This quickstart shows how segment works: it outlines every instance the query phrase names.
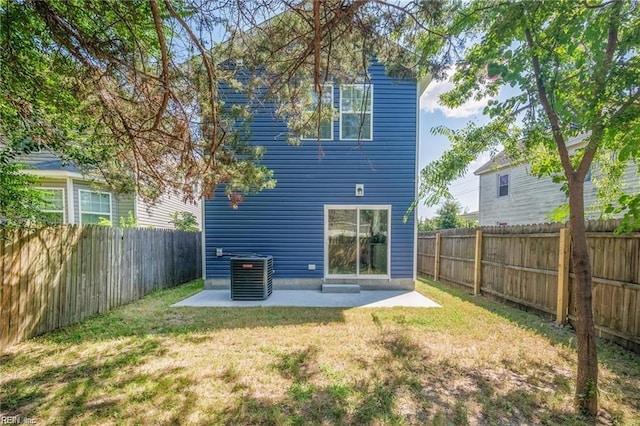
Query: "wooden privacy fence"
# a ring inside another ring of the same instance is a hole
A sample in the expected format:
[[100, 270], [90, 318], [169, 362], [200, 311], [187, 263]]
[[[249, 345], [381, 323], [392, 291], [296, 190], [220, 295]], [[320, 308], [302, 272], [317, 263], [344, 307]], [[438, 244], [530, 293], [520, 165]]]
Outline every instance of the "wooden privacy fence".
[[181, 231], [126, 229], [92, 226], [60, 226], [36, 231], [19, 230], [0, 233], [0, 275], [2, 279], [0, 287], [0, 348], [22, 341], [34, 336], [74, 323], [94, 314], [106, 312], [118, 306], [137, 300], [153, 290], [174, 286], [201, 277], [201, 234]]
[[[448, 230], [421, 234], [418, 240], [418, 272], [435, 280], [459, 285], [472, 291], [554, 317], [559, 324], [575, 320], [575, 302], [576, 286], [570, 263], [570, 232], [561, 225], [537, 225]], [[616, 221], [587, 221], [587, 238], [592, 269], [593, 308], [597, 332], [600, 336], [640, 353], [640, 233], [614, 234]]]

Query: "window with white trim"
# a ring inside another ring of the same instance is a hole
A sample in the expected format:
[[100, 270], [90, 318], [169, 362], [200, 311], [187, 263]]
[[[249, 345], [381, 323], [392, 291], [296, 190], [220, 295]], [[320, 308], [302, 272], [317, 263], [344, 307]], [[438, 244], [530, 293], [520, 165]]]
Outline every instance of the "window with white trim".
[[500, 197], [504, 197], [509, 195], [509, 174], [498, 174], [497, 185], [497, 196]]
[[369, 84], [349, 84], [341, 86], [340, 97], [340, 139], [345, 140], [372, 140], [373, 98], [373, 85]]
[[43, 192], [42, 197], [45, 203], [45, 207], [42, 210], [49, 222], [54, 223], [59, 223], [61, 224], [65, 222], [64, 199], [64, 189], [60, 188], [40, 188]]
[[83, 190], [79, 190], [80, 218], [80, 224], [98, 224], [101, 218], [111, 221], [112, 216], [111, 193]]
[[[324, 84], [322, 87], [322, 95], [318, 96], [314, 89], [310, 88], [311, 103], [303, 115], [305, 126], [309, 131], [303, 134], [302, 139], [329, 140], [333, 140], [333, 116], [334, 112], [333, 107], [334, 103], [333, 94], [334, 89], [332, 84]], [[320, 117], [320, 123], [318, 123], [318, 117]]]

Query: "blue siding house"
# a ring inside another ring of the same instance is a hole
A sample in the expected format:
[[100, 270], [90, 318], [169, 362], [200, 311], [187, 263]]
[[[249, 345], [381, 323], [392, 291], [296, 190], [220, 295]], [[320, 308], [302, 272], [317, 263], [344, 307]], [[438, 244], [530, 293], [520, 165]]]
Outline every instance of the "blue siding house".
[[416, 226], [414, 214], [405, 223], [402, 219], [416, 196], [418, 117], [418, 99], [427, 82], [389, 77], [381, 63], [373, 61], [369, 69], [370, 81], [366, 84], [335, 84], [324, 91], [323, 102], [331, 103], [337, 112], [335, 119], [320, 128], [321, 150], [316, 135], [297, 146], [287, 144], [287, 124], [277, 118], [268, 104], [255, 111], [250, 127], [250, 141], [265, 147], [266, 151], [261, 163], [273, 171], [277, 184], [275, 188], [247, 196], [237, 209], [231, 209], [222, 187], [218, 189], [214, 197], [203, 202], [204, 260], [205, 287], [209, 289], [230, 288], [229, 254], [273, 255], [273, 284], [275, 289], [319, 289], [322, 284], [358, 284], [364, 289], [414, 289], [416, 274]]

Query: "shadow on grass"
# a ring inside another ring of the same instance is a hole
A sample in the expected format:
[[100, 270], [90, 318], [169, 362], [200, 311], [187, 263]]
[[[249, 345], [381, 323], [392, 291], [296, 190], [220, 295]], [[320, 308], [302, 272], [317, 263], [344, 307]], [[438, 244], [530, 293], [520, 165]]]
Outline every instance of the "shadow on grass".
[[50, 333], [38, 338], [43, 341], [59, 344], [76, 344], [92, 341], [101, 341], [129, 337], [137, 337], [153, 335], [194, 335], [189, 337], [194, 343], [198, 338], [197, 334], [219, 330], [285, 326], [290, 325], [340, 323], [344, 322], [344, 308], [317, 308], [267, 307], [219, 308], [171, 307], [171, 305], [202, 290], [202, 281], [198, 280], [172, 289], [155, 292], [138, 301], [104, 314], [91, 317], [82, 322]]
[[561, 327], [557, 326], [550, 320], [529, 312], [495, 301], [489, 299], [483, 296], [475, 296], [470, 293], [468, 289], [463, 289], [443, 283], [430, 280], [424, 278], [420, 278], [421, 282], [460, 300], [471, 303], [503, 318], [548, 339], [554, 344], [559, 344], [575, 348], [575, 334], [567, 327]]
[[[4, 382], [0, 390], [0, 412], [2, 416], [9, 417], [15, 416], [28, 417], [35, 407], [54, 414], [55, 418], [43, 419], [33, 419], [38, 422], [43, 421], [59, 424], [67, 424], [76, 417], [101, 418], [126, 418], [141, 422], [147, 420], [143, 416], [137, 417], [126, 410], [137, 402], [155, 399], [154, 403], [159, 405], [168, 404], [173, 407], [178, 416], [189, 410], [190, 405], [196, 396], [188, 392], [189, 378], [180, 375], [180, 368], [174, 368], [142, 374], [127, 374], [130, 367], [144, 364], [146, 360], [163, 356], [165, 352], [160, 341], [152, 338], [141, 341], [120, 342], [109, 349], [91, 356], [77, 356], [78, 362], [43, 368], [35, 374]], [[124, 400], [121, 396], [99, 399], [94, 398], [104, 387], [115, 388], [114, 395], [122, 395], [125, 388], [139, 386], [140, 390], [136, 398]], [[35, 357], [31, 361], [46, 364], [46, 353], [25, 355]]]
[[[208, 419], [214, 423], [231, 425], [240, 424], [444, 424], [466, 425], [471, 424], [557, 424], [564, 423], [583, 424], [585, 419], [566, 411], [549, 409], [547, 399], [552, 397], [546, 389], [554, 386], [554, 382], [538, 382], [537, 388], [527, 386], [503, 391], [501, 379], [492, 377], [451, 362], [431, 359], [425, 350], [400, 331], [399, 333], [381, 335], [375, 345], [384, 349], [382, 353], [368, 369], [368, 377], [364, 379], [330, 371], [317, 360], [318, 349], [312, 346], [299, 350], [279, 353], [272, 368], [290, 382], [285, 394], [279, 397], [257, 396], [252, 389], [239, 381], [235, 386], [235, 404]], [[529, 378], [523, 377], [523, 383]]]
[[[147, 372], [130, 373], [142, 370], [135, 367], [155, 358], [162, 357], [165, 352], [161, 342], [155, 339], [147, 339], [116, 347], [112, 350], [95, 356], [78, 358], [82, 360], [75, 364], [46, 368], [37, 374], [6, 382], [0, 389], [0, 415], [7, 418], [18, 416], [24, 419], [30, 417], [39, 424], [69, 424], [73, 423], [88, 424], [122, 422], [129, 424], [181, 424], [188, 415], [194, 412], [195, 405], [200, 397], [194, 390], [196, 379], [181, 367], [167, 367]], [[34, 417], [32, 413], [36, 409], [48, 413], [47, 419]], [[109, 390], [105, 397], [105, 389]]]
[[[202, 342], [213, 339], [206, 332], [214, 330], [344, 322], [343, 309], [273, 308], [214, 309], [170, 308], [170, 304], [199, 290], [202, 283], [193, 283], [172, 290], [159, 292], [135, 303], [42, 338], [42, 345], [34, 344], [0, 358], [7, 369], [18, 371], [28, 365], [38, 365], [37, 372], [3, 382], [0, 391], [0, 413], [27, 416], [36, 411], [47, 413], [54, 424], [81, 423], [174, 424], [185, 423], [196, 417], [201, 424], [561, 424], [587, 424], [586, 419], [556, 407], [555, 398], [570, 398], [571, 389], [566, 375], [554, 374], [545, 363], [525, 369], [505, 362], [488, 371], [464, 365], [453, 357], [436, 359], [394, 316], [396, 312], [371, 311], [371, 318], [377, 330], [367, 336], [362, 347], [372, 351], [372, 356], [345, 360], [346, 369], [321, 362], [324, 352], [322, 346], [308, 345], [294, 349], [277, 347], [259, 356], [269, 356], [268, 367], [241, 371], [230, 358], [224, 369], [204, 378], [179, 365], [158, 363], [170, 347], [180, 343], [180, 339], [164, 339], [164, 336], [180, 335], [185, 341]], [[542, 319], [435, 283], [443, 298], [454, 297], [474, 304], [543, 335]], [[221, 394], [225, 404], [202, 411], [203, 387]], [[69, 351], [70, 362], [61, 366], [48, 366], [47, 358], [60, 350]], [[266, 393], [257, 377], [267, 380], [275, 374], [286, 386]], [[92, 353], [92, 345], [75, 345], [75, 343], [109, 340], [104, 350]], [[625, 389], [638, 383], [638, 376], [626, 378], [620, 373], [618, 378]], [[145, 364], [155, 362], [159, 367], [150, 372]], [[625, 405], [635, 407], [633, 398], [625, 397]], [[559, 337], [556, 342], [565, 344], [567, 338]]]
[[[23, 365], [39, 364], [38, 372], [5, 382], [0, 390], [1, 412], [5, 415], [29, 416], [33, 411], [47, 413], [50, 418], [41, 420], [56, 424], [81, 423], [174, 424], [187, 423], [194, 417], [201, 424], [457, 424], [587, 424], [586, 419], [554, 407], [553, 398], [565, 397], [571, 392], [565, 378], [539, 371], [549, 366], [535, 366], [523, 372], [521, 367], [504, 364], [499, 368], [486, 371], [463, 365], [452, 357], [443, 359], [432, 356], [428, 346], [422, 345], [403, 326], [370, 313], [377, 330], [367, 337], [364, 346], [373, 356], [346, 360], [347, 369], [321, 362], [323, 347], [313, 345], [291, 348], [276, 348], [262, 356], [270, 356], [268, 367], [241, 372], [230, 359], [227, 368], [205, 379], [176, 364], [161, 364], [151, 372], [145, 365], [166, 356], [168, 346], [177, 343], [172, 339], [164, 339], [162, 335], [189, 334], [190, 340], [199, 338], [197, 331], [245, 327], [249, 328], [291, 324], [343, 321], [341, 309], [260, 309], [188, 310], [168, 308], [172, 298], [164, 292], [143, 301], [46, 338], [57, 345], [32, 345], [33, 351], [22, 351], [3, 359], [19, 370]], [[202, 411], [200, 402], [208, 396], [199, 391], [204, 387], [221, 394], [225, 404]], [[101, 340], [116, 336], [134, 338], [114, 339], [106, 348], [93, 353], [84, 345], [66, 345], [70, 342]], [[275, 374], [286, 385], [275, 392], [265, 392], [256, 378]], [[47, 367], [47, 357], [62, 348], [68, 351], [71, 361], [63, 366]]]
[[[431, 280], [420, 278], [421, 282], [460, 300], [473, 304], [537, 334], [547, 339], [554, 345], [561, 345], [575, 349], [576, 345], [576, 336], [571, 326], [558, 326], [551, 320], [526, 311], [490, 300], [482, 296], [474, 296], [466, 290]], [[597, 342], [599, 363], [611, 371], [613, 376], [607, 386], [625, 395], [624, 402], [631, 407], [640, 407], [640, 355], [626, 349], [620, 346], [599, 338]]]
[[[143, 340], [125, 340], [101, 353], [77, 358], [80, 362], [59, 367], [44, 368], [35, 375], [6, 382], [0, 391], [3, 415], [28, 417], [35, 407], [51, 416], [47, 419], [36, 419], [58, 424], [80, 423], [123, 422], [134, 424], [180, 424], [195, 416], [202, 424], [298, 424], [432, 424], [436, 425], [497, 424], [584, 424], [583, 419], [565, 411], [549, 409], [548, 399], [554, 397], [547, 391], [555, 385], [554, 381], [537, 378], [536, 387], [527, 385], [532, 377], [521, 377], [523, 386], [504, 390], [502, 378], [461, 366], [450, 360], [437, 360], [430, 357], [428, 351], [399, 329], [390, 330], [382, 329], [370, 344], [380, 352], [363, 371], [337, 371], [319, 361], [320, 348], [310, 345], [301, 349], [278, 351], [273, 354], [273, 361], [267, 368], [281, 376], [288, 386], [276, 395], [266, 395], [246, 380], [247, 372], [239, 372], [231, 366], [218, 377], [228, 389], [227, 404], [224, 408], [199, 411], [198, 400], [207, 397], [194, 391], [200, 384], [198, 379], [179, 366], [168, 366], [151, 372], [137, 367], [165, 354], [162, 341], [151, 336]], [[111, 390], [103, 397], [105, 388]], [[46, 362], [40, 358], [32, 361]]]

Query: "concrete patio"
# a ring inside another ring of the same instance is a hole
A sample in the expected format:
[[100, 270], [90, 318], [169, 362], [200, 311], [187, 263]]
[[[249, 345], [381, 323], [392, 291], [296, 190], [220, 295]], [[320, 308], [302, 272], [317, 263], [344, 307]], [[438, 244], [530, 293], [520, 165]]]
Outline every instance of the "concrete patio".
[[230, 290], [205, 290], [173, 305], [173, 307], [279, 307], [287, 306], [292, 307], [333, 307], [340, 308], [363, 307], [369, 308], [390, 307], [409, 307], [432, 308], [441, 306], [416, 291], [362, 291], [358, 293], [323, 293], [318, 290], [274, 290], [271, 296], [265, 300], [247, 301], [230, 300]]

